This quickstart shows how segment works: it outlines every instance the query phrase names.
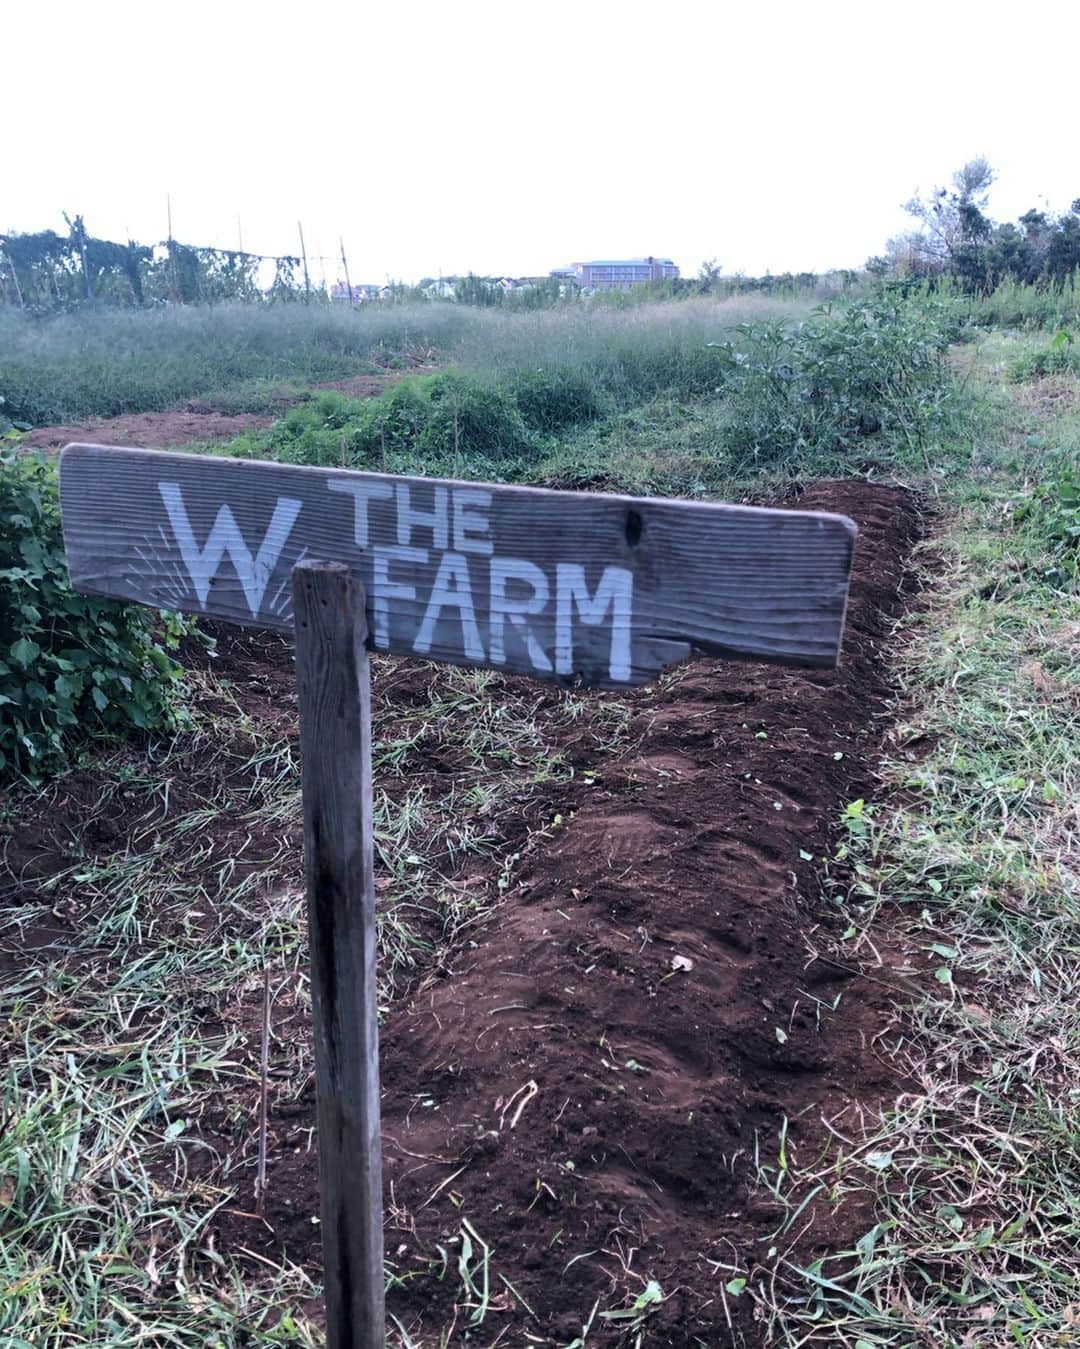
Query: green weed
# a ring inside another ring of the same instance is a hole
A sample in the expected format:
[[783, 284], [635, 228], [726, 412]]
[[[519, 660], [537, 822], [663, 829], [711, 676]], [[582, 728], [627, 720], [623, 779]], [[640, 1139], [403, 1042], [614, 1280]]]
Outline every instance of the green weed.
[[[867, 1214], [865, 1228], [851, 1247], [802, 1264], [778, 1248], [751, 1287], [763, 1310], [768, 1341], [778, 1346], [1049, 1345], [1073, 1343], [1077, 1334], [1080, 1154], [1072, 1057], [1080, 1032], [1075, 992], [1080, 975], [1080, 888], [1075, 839], [1080, 704], [1075, 645], [1080, 609], [1075, 597], [1048, 582], [1070, 537], [1073, 497], [1055, 454], [1041, 457], [1030, 443], [1032, 422], [998, 403], [998, 425], [979, 451], [970, 477], [946, 485], [951, 515], [931, 545], [937, 556], [925, 602], [909, 616], [899, 661], [901, 718], [876, 802], [845, 811], [844, 881], [834, 872], [835, 898], [848, 922], [836, 958], [869, 961], [894, 978], [895, 958], [875, 955], [883, 940], [906, 951], [909, 971], [923, 970], [922, 992], [906, 996], [886, 1046], [909, 1084], [894, 1106], [862, 1132], [840, 1127], [823, 1157], [787, 1163], [782, 1208], [788, 1215], [826, 1205]], [[1080, 426], [1067, 416], [1050, 430], [1068, 458], [1080, 448]], [[1049, 469], [1049, 485], [1031, 487]]]
[[76, 594], [70, 587], [62, 535], [55, 464], [40, 457], [0, 449], [0, 700], [0, 776], [22, 775], [34, 782], [62, 766], [75, 743], [89, 731], [174, 728], [180, 711], [179, 692], [181, 670], [173, 654], [188, 625], [177, 616], [159, 615], [142, 607]]
[[1008, 370], [1008, 376], [1014, 383], [1055, 374], [1080, 373], [1080, 351], [1075, 344], [1072, 333], [1062, 328], [1045, 348], [1027, 353], [1013, 361]]

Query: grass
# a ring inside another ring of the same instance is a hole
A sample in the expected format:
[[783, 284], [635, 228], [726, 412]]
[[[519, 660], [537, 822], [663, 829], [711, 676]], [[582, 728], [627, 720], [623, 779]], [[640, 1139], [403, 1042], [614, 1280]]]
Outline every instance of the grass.
[[321, 305], [236, 306], [180, 307], [155, 310], [99, 310], [36, 319], [11, 310], [0, 312], [0, 393], [6, 401], [4, 411], [12, 420], [40, 424], [169, 408], [195, 397], [233, 413], [277, 406], [285, 392], [316, 382], [335, 380], [429, 354], [434, 346], [446, 343], [471, 315], [448, 304], [349, 311]]
[[[119, 748], [56, 782], [6, 821], [11, 831], [50, 802], [59, 814], [73, 801], [62, 838], [67, 861], [36, 882], [11, 871], [9, 843], [0, 910], [0, 1061], [0, 1343], [11, 1349], [72, 1349], [76, 1346], [316, 1345], [320, 1339], [303, 1306], [318, 1290], [297, 1266], [241, 1268], [215, 1250], [209, 1224], [236, 1184], [252, 1186], [259, 1075], [252, 1052], [264, 969], [273, 992], [271, 1092], [279, 1106], [302, 1095], [312, 1072], [305, 1036], [291, 1033], [292, 1020], [310, 1016], [298, 840], [300, 801], [294, 743], [276, 716], [281, 689], [261, 688], [270, 717], [248, 713], [227, 678], [192, 673], [194, 725], [176, 738]], [[572, 724], [600, 749], [626, 735], [626, 711], [617, 698], [598, 702], [542, 690], [511, 691], [495, 674], [431, 667], [422, 698], [395, 697], [401, 669], [379, 660], [375, 672], [376, 845], [379, 858], [380, 1005], [437, 968], [441, 952], [493, 902], [545, 823], [529, 803], [571, 775], [556, 745], [559, 732]], [[463, 1265], [479, 1281], [477, 1258], [461, 1249]]]
[[1055, 329], [1080, 323], [1080, 273], [1074, 273], [1065, 285], [1058, 287], [1042, 287], [1010, 281], [1004, 282], [990, 294], [963, 301], [962, 308], [966, 309], [971, 321], [985, 328]]
[[1060, 574], [1055, 549], [1032, 522], [1018, 521], [1018, 506], [1080, 453], [1080, 381], [1074, 381], [1072, 409], [1056, 415], [1030, 400], [1002, 409], [999, 384], [1016, 342], [994, 336], [976, 356], [977, 375], [998, 402], [995, 431], [977, 447], [969, 474], [946, 491], [947, 511], [931, 544], [926, 599], [904, 626], [900, 666], [902, 719], [881, 776], [881, 795], [862, 812], [869, 824], [835, 877], [835, 898], [849, 921], [842, 959], [865, 959], [885, 945], [902, 946], [910, 966], [925, 969], [921, 992], [888, 1037], [912, 1084], [893, 1109], [862, 1135], [839, 1130], [825, 1156], [783, 1165], [787, 1231], [806, 1203], [852, 1206], [872, 1215], [855, 1246], [803, 1267], [776, 1253], [752, 1285], [777, 1346], [1065, 1345], [1080, 1337], [1080, 1142], [1075, 1057], [1080, 1038], [1080, 853], [1075, 802], [1080, 798], [1080, 681], [1077, 677], [1080, 596], [1046, 580]]
[[[1045, 337], [995, 332], [955, 356], [976, 416], [950, 404], [935, 438], [916, 447], [878, 439], [758, 464], [729, 456], [727, 413], [719, 399], [685, 398], [676, 387], [625, 399], [609, 415], [554, 438], [528, 472], [541, 482], [693, 495], [760, 496], [816, 474], [898, 476], [923, 488], [936, 516], [923, 598], [901, 631], [900, 721], [875, 799], [849, 811], [828, 894], [847, 926], [842, 959], [892, 967], [894, 950], [922, 977], [914, 1007], [900, 1007], [887, 1041], [911, 1082], [893, 1110], [842, 1132], [820, 1156], [757, 1157], [762, 1189], [777, 1211], [755, 1268], [717, 1271], [727, 1296], [756, 1299], [770, 1344], [871, 1346], [1068, 1345], [1080, 1335], [1080, 1147], [1075, 1056], [1080, 1037], [1080, 894], [1077, 884], [1078, 603], [1050, 539], [1019, 508], [1080, 451], [1080, 381], [1066, 373], [1006, 386], [1008, 367], [1045, 344]], [[257, 1090], [250, 1015], [269, 965], [274, 996], [272, 1060], [280, 1101], [303, 1092], [312, 1068], [290, 1021], [306, 1015], [302, 905], [297, 860], [298, 779], [289, 736], [249, 713], [222, 679], [196, 675], [196, 725], [175, 740], [108, 752], [90, 765], [97, 799], [71, 818], [68, 864], [37, 886], [12, 884], [0, 913], [0, 943], [21, 952], [2, 982], [3, 1121], [0, 1125], [0, 1342], [15, 1349], [73, 1349], [77, 1346], [319, 1344], [305, 1305], [318, 1291], [296, 1266], [242, 1270], [208, 1241], [210, 1221], [238, 1178], [251, 1183]], [[438, 965], [440, 948], [465, 932], [539, 835], [535, 819], [512, 846], [496, 842], [569, 770], [552, 750], [560, 726], [580, 721], [598, 752], [628, 734], [620, 702], [509, 695], [498, 675], [439, 670], [417, 706], [380, 702], [376, 724], [381, 902], [384, 1006]], [[493, 1298], [515, 1298], [477, 1221], [466, 1214], [424, 1276], [453, 1288], [458, 1320], [483, 1344]], [[451, 336], [504, 379], [559, 348], [555, 315], [483, 315]], [[732, 319], [733, 309], [692, 310], [673, 338], [669, 311], [631, 311], [638, 345], [606, 357], [602, 325], [575, 335], [578, 365], [607, 375], [613, 403], [633, 350], [701, 339], [694, 323]], [[857, 1244], [809, 1264], [794, 1257], [790, 1244], [821, 1205], [846, 1205], [868, 1215]], [[622, 1329], [629, 1344], [649, 1345], [649, 1317], [662, 1293], [648, 1287], [622, 1307], [584, 1309], [576, 1349]], [[91, 847], [89, 826], [123, 815], [124, 846]], [[37, 803], [61, 802], [80, 779], [60, 778]], [[214, 1120], [214, 1156], [198, 1141], [200, 1120]], [[389, 662], [374, 681], [377, 694], [394, 677]], [[418, 1277], [389, 1266], [388, 1281]], [[460, 883], [475, 868], [483, 886]]]
[[[499, 380], [527, 371], [573, 368], [623, 403], [671, 390], [700, 397], [704, 345], [740, 323], [805, 318], [816, 302], [813, 290], [799, 290], [785, 297], [749, 294], [617, 304], [572, 302], [546, 310], [515, 312], [436, 303], [371, 305], [352, 311], [321, 304], [243, 305], [127, 310], [98, 309], [39, 317], [0, 307], [0, 408], [8, 418], [36, 425], [171, 408], [196, 397], [225, 412], [270, 411], [310, 385], [437, 357]], [[1080, 322], [1080, 281], [1075, 276], [1065, 287], [1049, 289], [1006, 283], [987, 296], [967, 297], [947, 281], [938, 282], [932, 295], [947, 306], [959, 326], [1059, 329]]]
[[622, 389], [646, 379], [678, 381], [681, 365], [722, 329], [753, 318], [806, 313], [808, 301], [747, 298], [646, 304], [624, 312], [579, 303], [544, 312], [507, 314], [444, 303], [369, 306], [351, 311], [320, 305], [182, 307], [140, 311], [102, 310], [38, 318], [0, 309], [0, 406], [10, 419], [37, 425], [169, 408], [196, 397], [230, 413], [279, 407], [284, 396], [302, 387], [436, 356], [497, 377], [541, 367], [578, 367], [603, 387]]
[[[940, 306], [879, 297], [817, 310], [796, 323], [790, 316], [722, 326], [736, 315], [731, 302], [667, 304], [622, 311], [605, 309], [491, 317], [505, 334], [499, 363], [402, 380], [376, 398], [360, 402], [327, 392], [293, 409], [272, 427], [245, 434], [223, 449], [232, 455], [304, 464], [563, 486], [632, 487], [644, 468], [661, 491], [689, 494], [684, 480], [706, 485], [799, 472], [818, 473], [827, 462], [845, 471], [877, 462], [892, 464], [922, 455], [956, 419], [958, 393], [949, 371], [946, 314]], [[532, 333], [559, 333], [559, 366], [521, 367]], [[674, 433], [684, 461], [663, 481], [663, 461], [676, 458], [665, 447]], [[574, 337], [578, 328], [603, 338], [600, 351]], [[642, 439], [645, 462], [626, 443]]]

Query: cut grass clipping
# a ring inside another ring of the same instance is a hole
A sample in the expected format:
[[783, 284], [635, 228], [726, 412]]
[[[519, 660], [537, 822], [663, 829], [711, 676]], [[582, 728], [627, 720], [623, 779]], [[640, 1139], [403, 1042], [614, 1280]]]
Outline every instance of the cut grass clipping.
[[[170, 741], [118, 750], [86, 770], [57, 779], [46, 793], [60, 819], [42, 876], [8, 844], [2, 887], [0, 1049], [4, 1067], [0, 1144], [0, 1341], [6, 1349], [119, 1349], [139, 1342], [183, 1347], [322, 1343], [302, 1308], [319, 1291], [302, 1269], [255, 1256], [241, 1269], [217, 1251], [210, 1224], [236, 1184], [255, 1201], [259, 1092], [258, 1021], [266, 972], [271, 992], [270, 1078], [278, 1108], [305, 1093], [312, 1072], [304, 1035], [292, 1031], [310, 1018], [299, 836], [299, 779], [291, 730], [291, 660], [284, 644], [265, 639], [279, 653], [280, 679], [257, 683], [194, 672], [193, 726]], [[493, 673], [377, 662], [375, 840], [380, 857], [381, 1005], [437, 963], [437, 952], [492, 904], [531, 840], [530, 801], [570, 775], [551, 733], [572, 723], [594, 745], [616, 744], [625, 734], [625, 708], [615, 699], [596, 704], [543, 688], [514, 693]]]

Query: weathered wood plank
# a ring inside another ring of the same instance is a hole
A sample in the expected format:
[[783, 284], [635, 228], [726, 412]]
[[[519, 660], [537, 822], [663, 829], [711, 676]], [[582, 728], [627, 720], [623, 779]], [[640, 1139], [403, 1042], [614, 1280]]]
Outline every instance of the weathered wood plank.
[[65, 539], [73, 583], [79, 590], [286, 631], [293, 625], [288, 575], [296, 561], [311, 556], [344, 562], [361, 580], [366, 592], [372, 647], [464, 665], [488, 665], [543, 678], [609, 688], [641, 683], [692, 651], [810, 666], [831, 666], [837, 661], [856, 530], [850, 519], [829, 514], [403, 477], [130, 449], [72, 444], [62, 453], [61, 490]]
[[376, 938], [370, 746], [370, 692], [363, 588], [345, 565], [304, 560], [295, 567], [292, 579], [300, 721], [305, 865], [313, 1007], [323, 1253], [328, 1349], [383, 1349], [385, 1333], [376, 972]]

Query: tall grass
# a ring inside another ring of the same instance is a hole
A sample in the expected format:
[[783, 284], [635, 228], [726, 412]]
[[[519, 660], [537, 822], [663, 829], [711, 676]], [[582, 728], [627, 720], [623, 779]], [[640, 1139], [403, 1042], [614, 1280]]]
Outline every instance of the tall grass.
[[12, 310], [0, 312], [0, 390], [8, 417], [37, 424], [80, 418], [168, 408], [188, 399], [231, 395], [234, 406], [243, 406], [245, 391], [256, 406], [285, 381], [294, 386], [349, 377], [396, 356], [428, 353], [455, 340], [461, 329], [477, 318], [474, 312], [448, 305], [401, 306], [350, 311], [319, 305], [246, 306], [236, 304], [213, 307], [178, 307], [151, 311], [97, 310], [34, 319]]
[[293, 388], [346, 377], [406, 357], [436, 358], [493, 374], [574, 366], [617, 394], [677, 387], [700, 394], [710, 378], [704, 346], [719, 330], [750, 319], [806, 313], [811, 302], [746, 298], [653, 303], [625, 311], [578, 303], [539, 313], [505, 313], [443, 303], [372, 306], [350, 311], [316, 305], [181, 307], [150, 311], [97, 310], [43, 318], [31, 318], [15, 311], [0, 312], [0, 390], [8, 417], [34, 424], [168, 408], [196, 396], [237, 409], [265, 407], [281, 395], [283, 384]]
[[1003, 283], [988, 295], [978, 297], [969, 301], [972, 322], [984, 327], [1061, 328], [1080, 322], [1080, 273], [1075, 273], [1062, 287], [1041, 287], [1009, 281]]
[[[554, 454], [563, 485], [625, 482], [612, 435], [626, 418], [655, 420], [650, 408], [697, 410], [715, 409], [706, 459], [722, 461], [724, 473], [744, 473], [781, 462], [811, 464], [840, 455], [847, 464], [877, 447], [902, 458], [922, 454], [948, 421], [956, 395], [947, 357], [946, 325], [940, 305], [881, 297], [873, 301], [849, 301], [814, 313], [799, 323], [785, 317], [733, 322], [776, 312], [768, 302], [661, 305], [618, 313], [598, 311], [501, 317], [472, 330], [460, 348], [465, 368], [402, 381], [373, 400], [350, 401], [335, 393], [319, 394], [264, 431], [243, 435], [227, 449], [236, 455], [336, 467], [543, 482]], [[653, 424], [645, 427], [650, 457], [656, 459], [667, 431]], [[591, 468], [566, 477], [567, 457]]]
[[662, 391], [698, 397], [714, 389], [718, 381], [718, 363], [707, 345], [740, 324], [771, 319], [806, 317], [814, 302], [810, 298], [778, 300], [754, 295], [720, 300], [710, 297], [616, 309], [604, 305], [580, 304], [520, 315], [488, 312], [483, 323], [462, 330], [452, 354], [463, 366], [503, 378], [530, 370], [572, 369], [621, 402], [650, 397]]
[[[1066, 492], [1070, 467], [1080, 458], [1080, 416], [1068, 399], [1034, 402], [1023, 385], [1010, 388], [1011, 410], [999, 394], [1005, 344], [998, 339], [974, 361], [973, 380], [994, 393], [988, 432], [975, 438], [969, 471], [940, 484], [949, 517], [940, 518], [923, 600], [908, 617], [897, 670], [902, 719], [878, 775], [877, 799], [865, 802], [862, 835], [848, 835], [849, 860], [832, 877], [847, 927], [830, 957], [847, 968], [866, 960], [909, 1004], [877, 1044], [903, 1069], [906, 1089], [876, 1128], [852, 1130], [848, 1115], [821, 1157], [786, 1155], [767, 1179], [783, 1182], [785, 1217], [772, 1238], [775, 1265], [752, 1289], [767, 1313], [766, 1342], [784, 1349], [835, 1346], [1037, 1347], [1078, 1343], [1080, 1274], [1080, 1131], [1077, 1126], [1076, 1047], [1080, 1042], [1080, 873], [1077, 826], [1080, 683], [1076, 657], [1080, 596], [1067, 564], [1073, 536]], [[852, 1246], [795, 1264], [788, 1243], [813, 1212], [813, 1205], [859, 1216]]]
[[906, 291], [912, 299], [931, 299], [947, 306], [958, 322], [981, 328], [1049, 329], [1067, 327], [1080, 321], [1080, 272], [1076, 272], [1062, 285], [1036, 285], [1007, 279], [987, 294], [969, 294], [953, 278], [941, 277], [919, 283]]

